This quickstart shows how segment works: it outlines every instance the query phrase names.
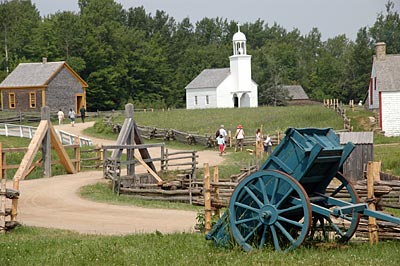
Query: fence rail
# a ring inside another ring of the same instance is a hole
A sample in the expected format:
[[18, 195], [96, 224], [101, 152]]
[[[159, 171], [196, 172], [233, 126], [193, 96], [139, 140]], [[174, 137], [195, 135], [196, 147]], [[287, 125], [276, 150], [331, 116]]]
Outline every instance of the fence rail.
[[[28, 138], [32, 139], [33, 135], [34, 136], [37, 129], [36, 127], [22, 125], [8, 124], [4, 123], [0, 123], [0, 135], [9, 136], [19, 137], [24, 138]], [[79, 138], [81, 148], [83, 146], [92, 146], [93, 144], [92, 140], [88, 138], [83, 137], [79, 137], [73, 134], [60, 130], [56, 130], [58, 136], [63, 145], [70, 145], [74, 144], [75, 138]]]

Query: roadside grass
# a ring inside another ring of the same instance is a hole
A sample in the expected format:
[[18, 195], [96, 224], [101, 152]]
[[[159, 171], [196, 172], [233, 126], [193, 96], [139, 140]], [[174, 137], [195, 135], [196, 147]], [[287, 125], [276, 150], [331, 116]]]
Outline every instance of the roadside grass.
[[112, 236], [82, 235], [68, 231], [30, 227], [18, 227], [12, 233], [1, 235], [0, 248], [1, 252], [0, 265], [137, 265], [191, 265], [272, 265], [276, 266], [285, 265], [321, 265], [325, 266], [348, 265], [379, 265], [396, 266], [400, 264], [400, 259], [398, 255], [400, 251], [399, 241], [382, 241], [377, 245], [370, 245], [366, 243], [352, 242], [346, 245], [340, 245], [329, 243], [316, 246], [301, 246], [290, 252], [277, 252], [267, 248], [261, 251], [257, 250], [247, 253], [236, 247], [232, 249], [216, 248], [211, 241], [206, 241], [203, 234], [197, 233], [187, 233], [165, 234], [158, 232], [147, 234], [135, 234], [123, 236]]
[[122, 205], [131, 205], [149, 208], [175, 209], [198, 211], [202, 209], [201, 207], [190, 205], [189, 204], [164, 201], [152, 200], [146, 200], [135, 198], [134, 196], [121, 194], [122, 195], [118, 195], [112, 191], [110, 184], [102, 182], [93, 185], [89, 185], [82, 187], [79, 191], [80, 196], [87, 199], [99, 202], [105, 202], [113, 204]]

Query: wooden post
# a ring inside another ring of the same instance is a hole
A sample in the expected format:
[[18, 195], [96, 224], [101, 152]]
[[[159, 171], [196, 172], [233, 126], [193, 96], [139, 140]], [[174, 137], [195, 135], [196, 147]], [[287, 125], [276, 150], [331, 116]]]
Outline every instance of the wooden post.
[[6, 229], [5, 227], [6, 207], [6, 178], [4, 174], [3, 176], [3, 167], [2, 144], [0, 141], [0, 233], [5, 233]]
[[74, 141], [74, 145], [75, 145], [74, 149], [74, 153], [76, 162], [75, 164], [75, 168], [77, 172], [80, 172], [81, 168], [81, 160], [80, 141], [80, 137], [76, 137]]
[[[218, 166], [214, 166], [214, 176], [213, 181], [214, 183], [218, 183], [219, 181], [219, 171]], [[216, 205], [220, 206], [219, 188], [217, 185], [214, 188], [215, 197], [215, 201], [219, 204]], [[218, 215], [219, 219], [221, 217], [220, 212], [220, 207], [216, 207], [215, 210], [215, 215]]]
[[[51, 140], [50, 129], [51, 128], [47, 127], [42, 142], [42, 147], [43, 167], [43, 176], [46, 177], [50, 177], [51, 175]], [[41, 108], [41, 120], [46, 120], [49, 125], [50, 121], [50, 108], [46, 106], [45, 106]]]
[[229, 142], [229, 147], [232, 147], [232, 134], [231, 130], [228, 130]]
[[208, 163], [204, 163], [204, 190], [205, 210], [205, 233], [208, 234], [211, 230], [211, 219], [212, 215], [211, 204], [211, 199], [210, 180], [210, 174], [209, 165]]
[[[379, 165], [377, 165], [373, 162], [369, 161], [368, 163], [367, 172], [367, 185], [368, 197], [367, 195], [368, 207], [369, 209], [375, 211], [376, 209], [376, 205], [375, 207], [376, 200], [374, 196], [374, 174], [377, 170], [374, 168], [378, 168]], [[378, 231], [376, 222], [376, 218], [369, 216], [368, 220], [368, 224], [369, 238], [370, 244], [373, 244], [378, 243]]]
[[[127, 104], [125, 107], [125, 114], [127, 119], [132, 119], [133, 122], [134, 120], [134, 108], [133, 104]], [[127, 133], [128, 135], [126, 143], [128, 145], [134, 145], [135, 143], [135, 128], [136, 127], [132, 126], [131, 130]], [[135, 165], [134, 163], [132, 164], [128, 164], [127, 167], [127, 175], [130, 176], [134, 176], [135, 174]], [[128, 149], [127, 152], [127, 161], [133, 162], [134, 160], [135, 150], [133, 149]]]

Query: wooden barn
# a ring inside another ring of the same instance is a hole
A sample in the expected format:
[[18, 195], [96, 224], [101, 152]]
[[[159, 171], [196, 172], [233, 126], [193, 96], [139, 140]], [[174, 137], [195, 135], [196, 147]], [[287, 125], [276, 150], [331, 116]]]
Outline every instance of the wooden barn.
[[355, 143], [355, 148], [346, 161], [343, 166], [343, 174], [351, 180], [349, 181], [355, 182], [358, 180], [364, 179], [364, 172], [367, 168], [368, 161], [373, 161], [373, 132], [339, 132], [340, 144], [343, 145], [349, 142]]
[[3, 111], [36, 112], [40, 112], [42, 106], [49, 106], [51, 111], [56, 112], [61, 108], [65, 113], [71, 108], [77, 113], [81, 106], [86, 105], [86, 90], [88, 85], [65, 61], [57, 62], [48, 62], [45, 57], [41, 63], [21, 63], [0, 83], [1, 101], [1, 108]]
[[308, 96], [301, 85], [283, 85], [283, 90], [287, 90], [289, 98], [287, 99], [289, 105], [295, 105], [308, 104], [311, 102]]

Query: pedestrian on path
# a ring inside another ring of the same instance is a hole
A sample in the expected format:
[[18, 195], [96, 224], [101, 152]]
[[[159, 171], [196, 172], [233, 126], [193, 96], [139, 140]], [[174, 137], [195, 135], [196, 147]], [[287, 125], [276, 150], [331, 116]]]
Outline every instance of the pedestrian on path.
[[69, 117], [71, 122], [72, 127], [74, 127], [75, 122], [75, 118], [76, 114], [74, 110], [70, 109], [69, 113], [68, 114]]
[[216, 132], [219, 134], [216, 134], [216, 137], [219, 137], [221, 134], [224, 140], [224, 145], [223, 152], [225, 152], [226, 145], [227, 139], [227, 133], [225, 129], [224, 130], [224, 126], [225, 125], [221, 124], [219, 130]]
[[220, 154], [218, 155], [222, 156], [225, 148], [225, 140], [223, 136], [221, 135], [219, 135], [218, 139], [217, 137], [217, 142], [219, 146], [219, 150]]
[[244, 143], [245, 133], [243, 127], [240, 123], [237, 127], [237, 129], [235, 135], [236, 142], [235, 147], [235, 152], [237, 151], [239, 146], [240, 146], [240, 151], [244, 150], [243, 149], [243, 145]]
[[80, 108], [80, 112], [82, 123], [86, 122], [85, 121], [86, 110], [84, 106], [83, 106]]
[[60, 126], [62, 124], [65, 117], [64, 113], [60, 108], [57, 114], [59, 123]]

